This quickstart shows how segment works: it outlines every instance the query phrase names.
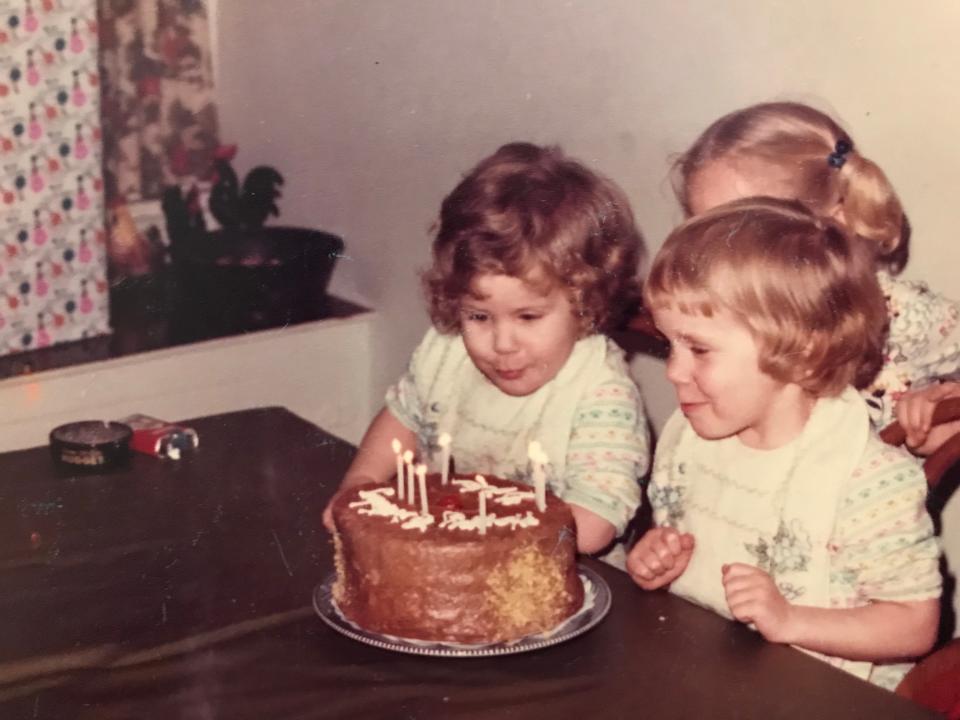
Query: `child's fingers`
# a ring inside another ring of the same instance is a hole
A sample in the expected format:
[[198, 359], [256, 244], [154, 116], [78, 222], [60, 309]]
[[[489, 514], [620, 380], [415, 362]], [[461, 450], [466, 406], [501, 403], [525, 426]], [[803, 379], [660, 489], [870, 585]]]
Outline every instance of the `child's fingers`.
[[628, 562], [627, 570], [634, 582], [643, 588], [649, 590], [656, 589], [666, 583], [663, 573], [657, 572], [639, 558], [634, 558], [632, 562]]
[[655, 528], [647, 532], [627, 555], [627, 570], [633, 580], [644, 589], [656, 589], [670, 582], [682, 573], [689, 559], [693, 545], [693, 537], [688, 534], [681, 534], [672, 528]]
[[665, 528], [661, 536], [661, 544], [657, 554], [660, 554], [660, 549], [666, 549], [671, 555], [679, 555], [681, 552], [681, 542], [679, 533], [674, 528]]
[[741, 579], [730, 585], [724, 585], [726, 600], [733, 613], [735, 609], [740, 614], [748, 613], [755, 618], [756, 614], [764, 607], [768, 596], [766, 589], [759, 583], [746, 579]]
[[[643, 558], [648, 566], [658, 572], [673, 567], [676, 555], [680, 553], [680, 543], [676, 531], [671, 528], [663, 528], [652, 532], [647, 539], [646, 550], [643, 554]], [[674, 545], [677, 551], [673, 550]]]
[[643, 560], [646, 566], [650, 568], [654, 573], [660, 574], [664, 572], [672, 566], [672, 556], [667, 547], [662, 544], [653, 544], [650, 548], [648, 553], [643, 556]]
[[937, 403], [946, 398], [960, 394], [960, 383], [948, 382], [933, 385], [905, 394], [898, 403], [896, 409], [896, 417], [906, 433], [906, 442], [909, 447], [916, 447], [926, 442], [933, 425], [933, 416]]
[[727, 604], [731, 614], [738, 621], [747, 623], [755, 621], [760, 609], [758, 600], [754, 597], [748, 594], [738, 594], [733, 596], [727, 595]]
[[940, 383], [940, 386], [942, 394], [940, 399], [944, 399], [950, 397], [960, 397], [960, 382], [952, 381]]
[[724, 582], [737, 578], [753, 576], [763, 572], [757, 567], [743, 563], [730, 563], [722, 565], [722, 578]]
[[748, 602], [762, 602], [768, 594], [768, 590], [758, 578], [739, 578], [723, 584], [725, 596], [729, 605], [737, 603], [740, 604]]
[[928, 456], [937, 450], [948, 440], [960, 431], [960, 420], [935, 425], [926, 436], [922, 442], [911, 444], [907, 443], [913, 452], [921, 456]]
[[932, 430], [942, 427], [933, 428], [933, 416], [937, 405], [940, 401], [960, 394], [960, 383], [948, 382], [932, 386], [926, 396], [928, 401], [913, 410], [915, 417], [914, 422], [919, 424], [922, 429], [923, 438], [910, 446], [916, 446], [927, 440]]
[[[659, 564], [665, 570], [672, 569], [676, 563], [676, 557], [680, 554], [679, 539], [675, 537], [671, 537], [672, 544], [665, 539], [653, 545], [652, 549]], [[673, 549], [672, 545], [676, 545], [676, 550]]]
[[648, 580], [653, 579], [663, 574], [666, 570], [664, 566], [657, 555], [650, 553], [634, 558], [630, 566], [633, 572], [642, 578]]
[[748, 579], [740, 579], [724, 585], [724, 589], [728, 604], [735, 601], [742, 602], [749, 600], [760, 598], [763, 593], [763, 588]]
[[325, 507], [323, 512], [322, 519], [323, 523], [325, 527], [329, 532], [333, 533], [335, 529], [332, 513], [332, 502]]
[[632, 550], [627, 559], [627, 567], [631, 574], [635, 574], [644, 579], [651, 579], [664, 570], [656, 553], [652, 550], [648, 541], [642, 545], [640, 544]]
[[727, 602], [731, 615], [737, 620], [743, 622], [753, 622], [756, 612], [756, 608], [750, 599], [732, 599], [728, 598]]
[[931, 401], [920, 403], [911, 409], [911, 424], [915, 430], [925, 436], [929, 433], [932, 426], [933, 418], [937, 400], [931, 398]]
[[651, 580], [656, 576], [648, 566], [637, 559], [633, 559], [626, 564], [628, 572], [634, 579]]
[[953, 381], [948, 382], [938, 383], [928, 386], [927, 398], [931, 403], [935, 404], [941, 400], [951, 397], [955, 397], [960, 395], [960, 383]]

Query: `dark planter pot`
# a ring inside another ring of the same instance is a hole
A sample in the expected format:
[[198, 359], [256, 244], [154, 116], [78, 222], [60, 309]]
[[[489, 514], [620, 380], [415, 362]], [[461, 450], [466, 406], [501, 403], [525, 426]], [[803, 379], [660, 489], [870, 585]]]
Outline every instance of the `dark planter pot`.
[[272, 226], [253, 230], [218, 230], [187, 243], [177, 243], [171, 250], [177, 293], [180, 324], [188, 334], [192, 331], [202, 334], [203, 326], [216, 325], [217, 333], [239, 332], [300, 322], [322, 316], [328, 298], [327, 287], [337, 260], [343, 249], [342, 238], [317, 230], [292, 227]]

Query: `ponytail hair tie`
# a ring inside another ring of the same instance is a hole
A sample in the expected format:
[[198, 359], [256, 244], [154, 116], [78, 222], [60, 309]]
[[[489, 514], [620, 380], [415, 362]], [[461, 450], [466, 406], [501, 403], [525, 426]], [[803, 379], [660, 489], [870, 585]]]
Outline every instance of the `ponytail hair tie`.
[[851, 140], [845, 138], [841, 138], [836, 143], [834, 151], [828, 155], [827, 160], [829, 166], [837, 169], [842, 168], [846, 161], [846, 156], [854, 148]]

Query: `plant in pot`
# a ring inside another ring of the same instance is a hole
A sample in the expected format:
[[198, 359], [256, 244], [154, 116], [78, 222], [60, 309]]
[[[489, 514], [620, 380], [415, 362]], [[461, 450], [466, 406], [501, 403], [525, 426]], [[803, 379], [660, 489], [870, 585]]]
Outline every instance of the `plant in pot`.
[[270, 166], [258, 166], [249, 171], [241, 183], [231, 163], [236, 153], [236, 145], [218, 147], [210, 174], [209, 212], [221, 227], [212, 231], [206, 228], [198, 193], [194, 187], [185, 197], [178, 187], [167, 188], [163, 199], [173, 268], [187, 323], [215, 323], [225, 332], [237, 332], [312, 319], [322, 315], [327, 297], [327, 287], [336, 262], [343, 249], [343, 241], [337, 236], [316, 229], [264, 224], [269, 217], [279, 215], [277, 204], [284, 178]]

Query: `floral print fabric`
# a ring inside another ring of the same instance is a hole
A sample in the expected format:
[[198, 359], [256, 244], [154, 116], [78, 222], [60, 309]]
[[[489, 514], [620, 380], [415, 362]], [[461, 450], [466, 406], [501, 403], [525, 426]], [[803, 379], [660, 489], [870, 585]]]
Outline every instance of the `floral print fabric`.
[[128, 201], [159, 198], [165, 186], [199, 177], [209, 170], [217, 140], [217, 122], [213, 94], [213, 80], [206, 9], [202, 0], [100, 0], [101, 53], [107, 196]]
[[907, 391], [941, 380], [956, 380], [960, 374], [960, 305], [931, 291], [925, 284], [894, 278], [882, 271], [877, 278], [884, 293], [890, 318], [889, 336], [882, 369], [872, 384], [862, 392], [866, 400], [874, 428], [881, 429], [895, 420], [895, 406], [900, 397]]
[[105, 269], [97, 51], [97, 23], [92, 0], [0, 0], [0, 204], [3, 230], [0, 254], [0, 354], [16, 353], [109, 332]]

